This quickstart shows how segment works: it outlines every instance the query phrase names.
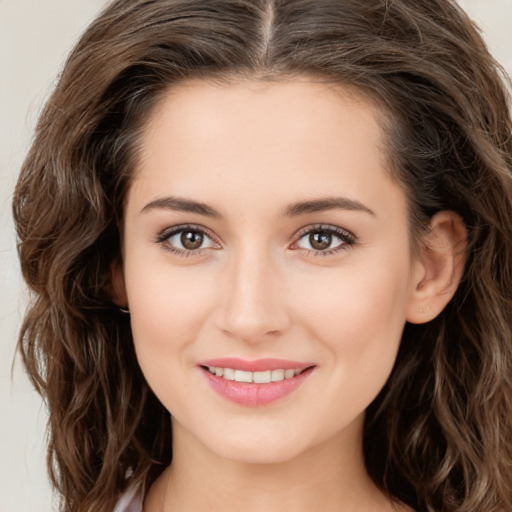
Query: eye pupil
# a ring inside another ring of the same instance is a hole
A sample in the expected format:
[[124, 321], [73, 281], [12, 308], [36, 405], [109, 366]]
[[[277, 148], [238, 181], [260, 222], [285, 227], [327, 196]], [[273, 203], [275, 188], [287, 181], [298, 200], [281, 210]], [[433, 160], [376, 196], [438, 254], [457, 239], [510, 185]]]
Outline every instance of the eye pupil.
[[324, 250], [330, 247], [332, 243], [332, 234], [328, 232], [324, 231], [317, 231], [309, 234], [309, 242], [312, 248], [318, 250]]
[[197, 249], [202, 246], [203, 240], [203, 234], [196, 231], [192, 231], [184, 231], [181, 235], [180, 240], [183, 247], [189, 250], [193, 250]]

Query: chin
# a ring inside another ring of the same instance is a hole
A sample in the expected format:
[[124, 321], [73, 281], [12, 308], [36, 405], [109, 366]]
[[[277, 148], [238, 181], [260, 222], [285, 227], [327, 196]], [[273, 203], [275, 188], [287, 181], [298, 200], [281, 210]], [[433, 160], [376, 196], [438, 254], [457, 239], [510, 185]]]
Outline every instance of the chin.
[[274, 432], [269, 432], [268, 435], [262, 435], [261, 431], [259, 435], [241, 436], [235, 436], [228, 432], [225, 432], [223, 437], [216, 443], [211, 444], [209, 449], [218, 456], [228, 460], [240, 463], [253, 464], [276, 464], [289, 461], [297, 457], [307, 449], [303, 439], [301, 443], [293, 436], [280, 434], [279, 436]]

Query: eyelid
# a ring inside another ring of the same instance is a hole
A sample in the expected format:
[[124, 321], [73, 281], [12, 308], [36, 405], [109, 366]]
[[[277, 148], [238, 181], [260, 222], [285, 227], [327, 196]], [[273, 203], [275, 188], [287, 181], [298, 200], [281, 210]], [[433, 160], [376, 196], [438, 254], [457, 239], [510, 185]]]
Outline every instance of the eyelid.
[[221, 244], [218, 239], [218, 237], [207, 228], [197, 224], [186, 223], [174, 226], [168, 227], [159, 232], [155, 238], [155, 242], [163, 245], [166, 250], [179, 255], [187, 256], [200, 255], [205, 250], [213, 247], [201, 248], [194, 250], [187, 250], [178, 248], [166, 243], [173, 236], [179, 233], [187, 230], [199, 232], [210, 239], [215, 247], [215, 249], [221, 248]]
[[[310, 225], [300, 229], [294, 236], [294, 241], [290, 247], [294, 250], [299, 250], [311, 253], [316, 256], [324, 255], [325, 256], [344, 250], [354, 245], [358, 238], [351, 232], [343, 228], [327, 224], [316, 224], [314, 225]], [[319, 250], [315, 250], [300, 248], [294, 248], [293, 246], [297, 244], [305, 236], [318, 231], [326, 231], [341, 239], [343, 243], [333, 249]]]

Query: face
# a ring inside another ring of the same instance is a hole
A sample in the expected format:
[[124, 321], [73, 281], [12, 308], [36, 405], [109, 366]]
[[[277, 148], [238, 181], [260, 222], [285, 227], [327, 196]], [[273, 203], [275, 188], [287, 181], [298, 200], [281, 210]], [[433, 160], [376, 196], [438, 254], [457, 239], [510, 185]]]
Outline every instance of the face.
[[271, 83], [241, 82], [217, 86], [201, 80], [173, 87], [155, 111], [143, 134], [140, 161], [126, 201], [122, 277], [130, 312], [135, 346], [140, 366], [155, 394], [172, 414], [174, 428], [221, 457], [243, 461], [270, 462], [284, 461], [325, 443], [360, 440], [364, 411], [385, 383], [394, 364], [417, 271], [409, 241], [406, 195], [386, 170], [382, 134], [373, 105], [346, 91], [302, 80]]

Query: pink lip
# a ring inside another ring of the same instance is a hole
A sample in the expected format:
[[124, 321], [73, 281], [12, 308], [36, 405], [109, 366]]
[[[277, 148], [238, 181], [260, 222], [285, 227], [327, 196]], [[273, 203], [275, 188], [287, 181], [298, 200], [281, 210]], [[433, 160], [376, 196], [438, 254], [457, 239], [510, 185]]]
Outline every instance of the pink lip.
[[226, 368], [231, 368], [246, 371], [265, 371], [277, 369], [303, 369], [304, 371], [295, 377], [276, 382], [261, 384], [230, 381], [212, 374], [206, 369], [202, 367], [202, 373], [212, 389], [224, 398], [238, 404], [251, 407], [262, 406], [283, 398], [294, 391], [311, 375], [314, 365], [297, 362], [274, 359], [263, 359], [255, 361], [248, 361], [232, 358], [205, 360], [198, 365], [201, 367], [212, 366]]
[[237, 369], [239, 370], [255, 372], [279, 369], [304, 369], [314, 365], [314, 363], [305, 363], [294, 361], [269, 358], [262, 359], [251, 361], [234, 358], [219, 358], [215, 359], [211, 359], [199, 362], [198, 366], [205, 366]]

